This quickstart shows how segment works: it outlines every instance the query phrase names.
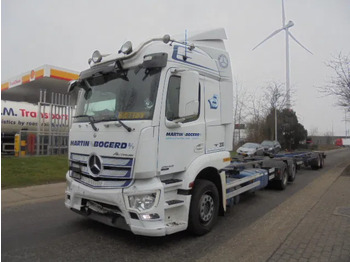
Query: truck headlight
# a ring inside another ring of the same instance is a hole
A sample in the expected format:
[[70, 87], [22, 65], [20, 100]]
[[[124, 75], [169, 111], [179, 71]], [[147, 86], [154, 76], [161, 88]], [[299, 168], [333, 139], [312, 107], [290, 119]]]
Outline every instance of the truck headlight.
[[135, 209], [141, 212], [147, 210], [148, 210], [155, 206], [156, 203], [158, 199], [157, 195], [159, 195], [156, 192], [154, 193], [144, 194], [132, 195], [128, 196], [128, 200], [129, 206], [131, 209]]

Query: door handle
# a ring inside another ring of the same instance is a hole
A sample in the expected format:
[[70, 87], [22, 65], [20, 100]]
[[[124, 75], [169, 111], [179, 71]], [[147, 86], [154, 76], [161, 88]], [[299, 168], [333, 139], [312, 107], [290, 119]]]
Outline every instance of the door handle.
[[205, 144], [201, 143], [197, 145], [196, 144], [194, 151], [194, 152], [199, 153], [203, 151], [204, 149], [204, 145]]

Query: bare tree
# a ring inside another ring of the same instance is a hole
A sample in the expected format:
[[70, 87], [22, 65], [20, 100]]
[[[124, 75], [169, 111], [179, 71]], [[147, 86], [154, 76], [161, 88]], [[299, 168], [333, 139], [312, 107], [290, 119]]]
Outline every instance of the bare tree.
[[326, 138], [326, 144], [329, 145], [333, 144], [333, 133], [332, 131], [328, 131], [324, 133], [324, 137]]
[[277, 118], [286, 106], [287, 102], [287, 98], [286, 93], [285, 84], [280, 83], [275, 81], [268, 83], [264, 88], [264, 93], [263, 98], [266, 117], [265, 118], [266, 120], [264, 128], [264, 136], [272, 140], [276, 139], [276, 132], [278, 127], [278, 123], [277, 123], [275, 118]]
[[271, 82], [263, 89], [265, 89], [263, 97], [263, 99], [265, 102], [265, 109], [268, 113], [275, 108], [279, 110], [283, 110], [284, 107], [285, 109], [286, 103], [286, 96], [285, 85], [277, 82]]
[[310, 137], [311, 136], [315, 136], [319, 135], [318, 128], [316, 127], [312, 127], [310, 131], [309, 132]]
[[236, 80], [235, 79], [234, 100], [234, 109], [233, 107], [234, 113], [234, 124], [235, 122], [234, 131], [234, 139], [233, 144], [237, 143], [240, 141], [241, 135], [241, 129], [236, 129], [236, 124], [244, 124], [247, 119], [247, 114], [248, 116], [247, 110], [248, 94], [246, 89], [244, 89], [242, 85]]
[[[298, 121], [296, 114], [293, 110], [286, 109], [286, 92], [283, 84], [275, 82], [270, 82], [264, 89], [264, 94], [259, 97], [254, 96], [250, 99], [248, 108], [250, 119], [247, 125], [247, 140], [253, 142], [260, 142], [266, 139], [272, 140], [278, 137], [279, 140], [284, 147], [290, 149], [296, 147], [300, 141], [306, 138], [307, 132], [303, 126]], [[277, 132], [278, 136], [275, 136]]]
[[264, 123], [265, 121], [266, 113], [264, 109], [264, 103], [260, 97], [252, 96], [251, 97], [248, 107], [247, 107], [250, 118], [250, 119], [247, 125], [247, 139], [248, 141], [257, 142], [261, 142], [264, 138]]
[[339, 106], [344, 107], [350, 112], [350, 56], [340, 53], [332, 59], [325, 64], [328, 68], [332, 69], [335, 74], [333, 77], [331, 77], [326, 86], [320, 88], [320, 91], [328, 95], [332, 95], [337, 97], [338, 103]]

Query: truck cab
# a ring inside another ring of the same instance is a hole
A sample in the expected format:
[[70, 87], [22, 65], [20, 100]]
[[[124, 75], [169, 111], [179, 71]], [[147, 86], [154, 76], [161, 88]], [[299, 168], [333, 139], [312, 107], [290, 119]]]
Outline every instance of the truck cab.
[[66, 175], [67, 183], [65, 206], [73, 211], [112, 226], [130, 230], [135, 234], [151, 236], [161, 236], [188, 229], [199, 235], [204, 234], [212, 228], [219, 213], [224, 210], [223, 189], [224, 178], [219, 171], [229, 164], [232, 147], [233, 121], [233, 91], [230, 59], [224, 45], [226, 37], [224, 29], [217, 29], [196, 34], [184, 41], [173, 39], [168, 35], [147, 41], [134, 51], [130, 42], [124, 44], [118, 54], [104, 55], [96, 51], [89, 60], [90, 68], [82, 72], [78, 80], [70, 83], [69, 90], [78, 89], [79, 95], [74, 120], [70, 130], [69, 149], [70, 166]]

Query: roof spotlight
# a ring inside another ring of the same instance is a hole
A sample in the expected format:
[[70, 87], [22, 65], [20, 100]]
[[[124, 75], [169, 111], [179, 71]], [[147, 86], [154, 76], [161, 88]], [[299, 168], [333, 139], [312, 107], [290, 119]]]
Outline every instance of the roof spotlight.
[[170, 39], [170, 35], [166, 34], [167, 35], [164, 35], [162, 39], [165, 44], [168, 44], [166, 43], [170, 42], [171, 38]]
[[93, 52], [92, 57], [92, 61], [95, 63], [97, 63], [101, 62], [102, 58], [102, 57], [101, 53], [97, 50]]
[[132, 45], [131, 41], [128, 41], [124, 43], [120, 49], [118, 53], [122, 53], [126, 55], [130, 54], [132, 51]]

